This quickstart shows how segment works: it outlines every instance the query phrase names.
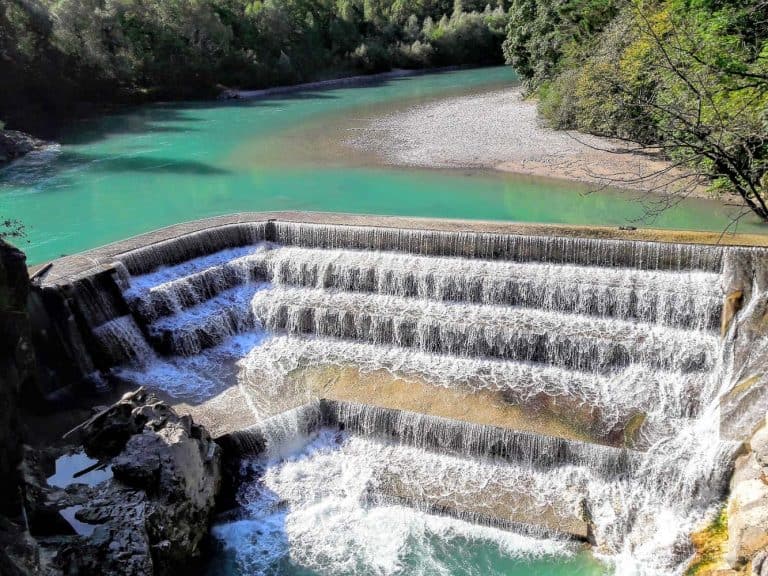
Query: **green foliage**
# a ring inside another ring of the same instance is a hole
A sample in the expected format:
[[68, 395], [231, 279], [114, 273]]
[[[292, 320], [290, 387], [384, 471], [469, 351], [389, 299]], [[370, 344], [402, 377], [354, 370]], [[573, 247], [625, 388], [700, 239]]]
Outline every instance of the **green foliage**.
[[768, 20], [761, 0], [578, 0], [513, 0], [504, 48], [506, 58], [539, 93], [541, 114], [554, 126], [622, 138], [658, 148], [671, 159], [710, 179], [713, 193], [738, 193], [748, 208], [768, 222]]
[[504, 55], [508, 63], [512, 65], [520, 75], [534, 86], [551, 77], [560, 70], [561, 61], [568, 52], [589, 52], [595, 34], [602, 30], [613, 18], [617, 13], [619, 0], [512, 0], [510, 8], [506, 39], [503, 46]]
[[5, 81], [0, 96], [0, 113], [17, 124], [44, 111], [65, 111], [69, 104], [83, 100], [104, 101], [139, 94], [182, 97], [212, 92], [217, 84], [251, 88], [311, 80], [349, 72], [372, 72], [392, 68], [501, 62], [506, 15], [502, 6], [494, 10], [477, 0], [262, 0], [7, 0], [0, 3], [0, 76]]

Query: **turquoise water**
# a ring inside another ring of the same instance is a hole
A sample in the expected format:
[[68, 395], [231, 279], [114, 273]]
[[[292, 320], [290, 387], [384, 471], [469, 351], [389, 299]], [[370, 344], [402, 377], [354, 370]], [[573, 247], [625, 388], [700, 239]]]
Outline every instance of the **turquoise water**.
[[[178, 222], [237, 211], [280, 210], [309, 210], [585, 224], [656, 226], [666, 228], [721, 230], [729, 223], [728, 209], [713, 201], [690, 201], [666, 212], [652, 222], [640, 221], [646, 210], [633, 194], [605, 191], [589, 193], [589, 187], [555, 180], [473, 171], [387, 168], [375, 159], [345, 150], [341, 143], [349, 129], [375, 114], [444, 96], [509, 86], [516, 78], [509, 68], [488, 68], [388, 80], [370, 86], [299, 93], [268, 100], [150, 105], [96, 120], [82, 121], [62, 135], [60, 149], [37, 154], [0, 171], [0, 218], [19, 218], [27, 227], [28, 243], [22, 245], [33, 264]], [[744, 219], [738, 231], [761, 231], [759, 225]]]

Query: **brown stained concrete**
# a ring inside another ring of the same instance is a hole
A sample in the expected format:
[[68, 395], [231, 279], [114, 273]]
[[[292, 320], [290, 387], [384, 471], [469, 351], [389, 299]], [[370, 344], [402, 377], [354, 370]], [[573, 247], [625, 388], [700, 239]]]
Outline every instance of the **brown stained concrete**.
[[192, 404], [184, 402], [171, 402], [172, 407], [180, 414], [189, 414], [195, 422], [204, 426], [215, 439], [230, 433], [246, 429], [258, 423], [259, 419], [251, 408], [247, 400], [243, 395], [239, 387], [233, 386], [214, 397], [199, 404]]
[[420, 474], [417, 470], [388, 467], [385, 463], [383, 468], [375, 474], [369, 490], [373, 496], [387, 502], [399, 503], [432, 512], [504, 528], [514, 524], [522, 524], [541, 527], [556, 533], [564, 534], [587, 541], [591, 535], [589, 525], [582, 514], [567, 509], [562, 503], [553, 504], [537, 502], [533, 493], [525, 486], [513, 486], [495, 479], [478, 485], [474, 478], [448, 477]]
[[[690, 244], [705, 244], [731, 246], [768, 246], [768, 235], [746, 234], [723, 234], [716, 232], [703, 232], [650, 229], [624, 230], [614, 227], [580, 226], [473, 220], [443, 219], [313, 212], [243, 212], [177, 224], [90, 250], [54, 260], [53, 266], [41, 279], [41, 286], [60, 285], [110, 268], [116, 257], [133, 250], [195, 232], [227, 225], [265, 222], [271, 220], [279, 222], [408, 229], [435, 231], [489, 233], [496, 234], [579, 238], [611, 239]], [[30, 267], [30, 275], [42, 269], [43, 265]]]
[[604, 435], [598, 414], [588, 406], [578, 407], [547, 396], [535, 399], [523, 405], [508, 401], [501, 392], [486, 390], [476, 391], [438, 386], [418, 377], [398, 375], [385, 370], [367, 372], [354, 366], [316, 365], [297, 369], [278, 383], [272, 382], [267, 376], [251, 375], [248, 385], [232, 386], [210, 399], [198, 404], [168, 400], [180, 414], [190, 414], [194, 420], [206, 426], [214, 437], [219, 437], [257, 424], [267, 418], [319, 399], [352, 402], [452, 419], [471, 423], [616, 447], [632, 447], [634, 434], [640, 426], [632, 426], [639, 415], [631, 417], [626, 425]]
[[579, 412], [563, 404], [560, 412], [553, 402], [535, 401], [524, 405], [508, 402], [501, 393], [489, 390], [473, 391], [465, 389], [436, 386], [423, 379], [410, 376], [406, 378], [383, 370], [364, 372], [353, 366], [321, 366], [306, 367], [295, 371], [290, 378], [302, 383], [316, 398], [353, 402], [386, 408], [419, 413], [477, 424], [558, 437], [578, 441], [621, 447], [624, 440], [623, 429], [609, 436], [597, 436], [589, 427], [599, 428], [594, 415], [584, 411]]

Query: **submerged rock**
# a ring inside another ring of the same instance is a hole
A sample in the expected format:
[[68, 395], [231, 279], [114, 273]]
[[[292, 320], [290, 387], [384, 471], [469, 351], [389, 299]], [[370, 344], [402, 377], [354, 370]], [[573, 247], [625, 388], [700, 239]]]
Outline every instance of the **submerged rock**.
[[200, 552], [200, 545], [207, 532], [221, 482], [220, 450], [204, 428], [195, 424], [189, 417], [180, 417], [167, 405], [140, 389], [96, 415], [77, 429], [90, 456], [103, 458], [110, 454], [114, 478], [90, 489], [90, 498], [75, 513], [76, 521], [95, 526], [90, 536], [75, 538], [58, 553], [57, 563], [65, 574], [87, 574], [99, 572], [118, 575], [178, 574], [180, 570], [194, 562]]

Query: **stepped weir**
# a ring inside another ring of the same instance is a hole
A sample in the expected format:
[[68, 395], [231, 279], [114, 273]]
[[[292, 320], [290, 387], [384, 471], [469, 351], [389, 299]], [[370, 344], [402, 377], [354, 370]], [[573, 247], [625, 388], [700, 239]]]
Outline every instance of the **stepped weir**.
[[245, 458], [279, 459], [309, 438], [330, 438], [326, 448], [371, 466], [361, 498], [366, 506], [404, 505], [539, 537], [587, 540], [609, 556], [632, 559], [652, 573], [677, 573], [690, 553], [687, 534], [713, 511], [723, 497], [740, 443], [765, 414], [768, 401], [762, 368], [768, 348], [759, 326], [767, 307], [768, 254], [761, 248], [717, 245], [706, 234], [676, 233], [666, 242], [648, 232], [334, 215], [277, 213], [237, 215], [183, 224], [58, 260], [40, 280], [35, 296], [47, 314], [44, 328], [51, 345], [68, 351], [68, 370], [87, 379], [111, 378], [144, 385], [170, 397], [221, 436], [221, 443]]

